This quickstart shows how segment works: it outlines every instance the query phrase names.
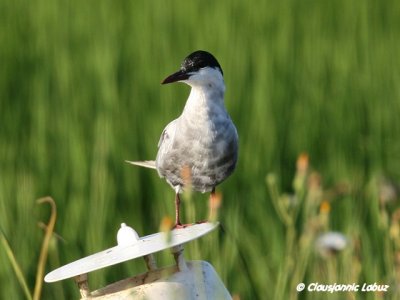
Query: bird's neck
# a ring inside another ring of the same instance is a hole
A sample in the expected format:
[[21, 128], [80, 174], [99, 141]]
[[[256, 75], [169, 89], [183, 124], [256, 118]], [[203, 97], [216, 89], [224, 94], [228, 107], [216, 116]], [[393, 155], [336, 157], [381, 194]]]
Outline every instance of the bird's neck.
[[219, 84], [203, 85], [193, 85], [188, 99], [184, 108], [183, 115], [186, 115], [202, 117], [202, 116], [206, 117], [213, 113], [225, 112], [224, 101], [224, 95], [225, 87], [223, 82]]

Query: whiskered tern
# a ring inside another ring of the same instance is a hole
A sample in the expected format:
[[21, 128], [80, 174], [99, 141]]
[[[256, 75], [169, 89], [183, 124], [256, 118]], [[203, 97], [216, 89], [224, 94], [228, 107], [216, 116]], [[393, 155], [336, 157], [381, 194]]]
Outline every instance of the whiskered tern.
[[188, 178], [192, 189], [203, 193], [211, 191], [211, 200], [215, 195], [215, 187], [231, 175], [235, 168], [238, 155], [238, 136], [237, 131], [224, 105], [224, 97], [225, 87], [222, 68], [213, 55], [205, 51], [198, 50], [192, 53], [184, 59], [179, 70], [163, 80], [162, 84], [177, 82], [182, 82], [191, 86], [191, 92], [181, 115], [166, 126], [161, 135], [158, 145], [158, 153], [155, 161], [146, 161], [128, 162], [136, 165], [156, 169], [161, 178], [165, 178], [175, 191], [175, 207], [176, 211], [175, 228], [183, 227], [180, 218], [179, 208], [180, 204], [180, 194], [188, 183]]

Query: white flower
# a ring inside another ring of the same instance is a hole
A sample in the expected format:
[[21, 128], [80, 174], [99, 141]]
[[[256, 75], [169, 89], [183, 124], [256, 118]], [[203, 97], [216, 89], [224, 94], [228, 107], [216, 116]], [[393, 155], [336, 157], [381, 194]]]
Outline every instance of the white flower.
[[315, 243], [316, 250], [323, 256], [327, 256], [331, 254], [334, 254], [343, 250], [347, 247], [349, 243], [347, 237], [341, 233], [339, 232], [334, 232], [330, 231], [332, 232], [327, 232], [320, 235], [317, 239]]

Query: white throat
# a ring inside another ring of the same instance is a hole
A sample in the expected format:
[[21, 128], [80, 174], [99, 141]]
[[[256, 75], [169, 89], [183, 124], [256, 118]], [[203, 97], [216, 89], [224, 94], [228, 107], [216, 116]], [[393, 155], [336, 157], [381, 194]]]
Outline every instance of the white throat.
[[198, 115], [202, 115], [204, 113], [208, 114], [212, 111], [217, 114], [220, 110], [225, 111], [224, 100], [225, 84], [221, 73], [217, 70], [210, 68], [201, 69], [197, 74], [191, 76], [188, 80], [184, 81], [187, 84], [191, 86], [191, 91], [182, 114]]

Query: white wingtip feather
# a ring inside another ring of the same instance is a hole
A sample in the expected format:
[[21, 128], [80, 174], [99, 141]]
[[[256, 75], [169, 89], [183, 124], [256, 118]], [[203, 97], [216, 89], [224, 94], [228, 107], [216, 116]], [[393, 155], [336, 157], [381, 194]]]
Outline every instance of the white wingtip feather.
[[152, 169], [156, 169], [155, 161], [149, 161], [151, 160], [145, 161], [126, 161], [128, 160], [124, 161], [130, 164], [143, 167]]

